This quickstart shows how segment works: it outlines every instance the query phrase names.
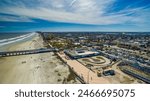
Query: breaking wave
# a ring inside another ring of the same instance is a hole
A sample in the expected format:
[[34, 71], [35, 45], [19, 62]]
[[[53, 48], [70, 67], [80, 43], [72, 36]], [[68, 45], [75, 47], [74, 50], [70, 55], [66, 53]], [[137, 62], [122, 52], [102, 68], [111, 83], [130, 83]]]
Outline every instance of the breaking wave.
[[12, 38], [4, 39], [0, 40], [0, 47], [6, 45], [17, 42], [30, 38], [37, 34], [38, 33], [33, 32], [35, 33], [31, 33], [19, 36]]

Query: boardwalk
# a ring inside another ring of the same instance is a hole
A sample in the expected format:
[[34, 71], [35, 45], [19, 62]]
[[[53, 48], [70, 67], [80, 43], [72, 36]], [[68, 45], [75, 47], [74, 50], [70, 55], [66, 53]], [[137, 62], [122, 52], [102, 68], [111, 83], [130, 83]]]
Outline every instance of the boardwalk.
[[42, 48], [40, 49], [28, 50], [16, 51], [12, 51], [0, 52], [0, 57], [3, 57], [14, 56], [22, 55], [35, 54], [48, 52], [57, 52], [58, 50], [54, 48]]
[[63, 53], [58, 53], [59, 56], [73, 69], [86, 83], [93, 84], [108, 84], [109, 82], [109, 81], [102, 77], [98, 77], [96, 73], [93, 72], [89, 69], [77, 61], [75, 60], [67, 59], [65, 54]]

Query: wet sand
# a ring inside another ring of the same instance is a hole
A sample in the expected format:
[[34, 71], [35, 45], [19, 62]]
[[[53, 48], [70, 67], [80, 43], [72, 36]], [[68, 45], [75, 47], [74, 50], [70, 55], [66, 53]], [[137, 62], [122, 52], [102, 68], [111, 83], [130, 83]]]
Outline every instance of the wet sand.
[[[0, 57], [0, 83], [3, 84], [59, 84], [64, 83], [64, 82], [64, 79], [67, 79], [70, 73], [69, 69], [68, 69], [67, 65], [63, 64], [52, 51], [48, 53], [37, 54], [29, 55], [16, 56], [8, 57]], [[32, 40], [18, 44], [15, 45], [10, 47], [9, 50], [25, 50], [32, 49], [43, 48], [43, 42], [42, 38], [37, 35], [37, 36], [32, 39]], [[65, 82], [65, 83], [78, 83], [80, 82], [76, 82], [76, 80], [72, 80]]]

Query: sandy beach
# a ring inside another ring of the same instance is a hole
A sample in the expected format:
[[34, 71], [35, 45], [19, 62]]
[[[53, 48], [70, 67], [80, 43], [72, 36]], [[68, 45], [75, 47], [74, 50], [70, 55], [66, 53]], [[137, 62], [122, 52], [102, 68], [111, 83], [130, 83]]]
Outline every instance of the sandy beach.
[[[70, 74], [69, 68], [58, 59], [56, 55], [55, 56], [53, 52], [49, 52], [49, 53], [36, 54], [30, 55], [26, 55], [7, 57], [1, 57], [0, 60], [0, 83], [3, 84], [54, 84], [71, 83], [80, 83], [74, 79], [67, 81], [67, 79]], [[12, 46], [8, 49], [9, 51], [16, 50], [23, 50], [34, 49], [43, 48], [43, 42], [42, 38], [38, 35], [36, 35], [33, 39], [26, 42], [20, 43]]]

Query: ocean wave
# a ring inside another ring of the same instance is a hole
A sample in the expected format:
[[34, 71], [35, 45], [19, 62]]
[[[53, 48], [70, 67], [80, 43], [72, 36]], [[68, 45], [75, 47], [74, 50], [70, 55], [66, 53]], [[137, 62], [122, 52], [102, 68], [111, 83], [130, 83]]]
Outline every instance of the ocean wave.
[[24, 35], [23, 35], [11, 38], [5, 39], [0, 40], [0, 44], [1, 43], [14, 40], [17, 39], [28, 36], [30, 34], [26, 34]]
[[27, 34], [19, 36], [13, 38], [5, 39], [0, 40], [0, 46], [2, 46], [6, 45], [20, 41], [24, 40], [25, 39], [29, 38], [37, 34], [38, 33], [30, 33], [28, 34]]

